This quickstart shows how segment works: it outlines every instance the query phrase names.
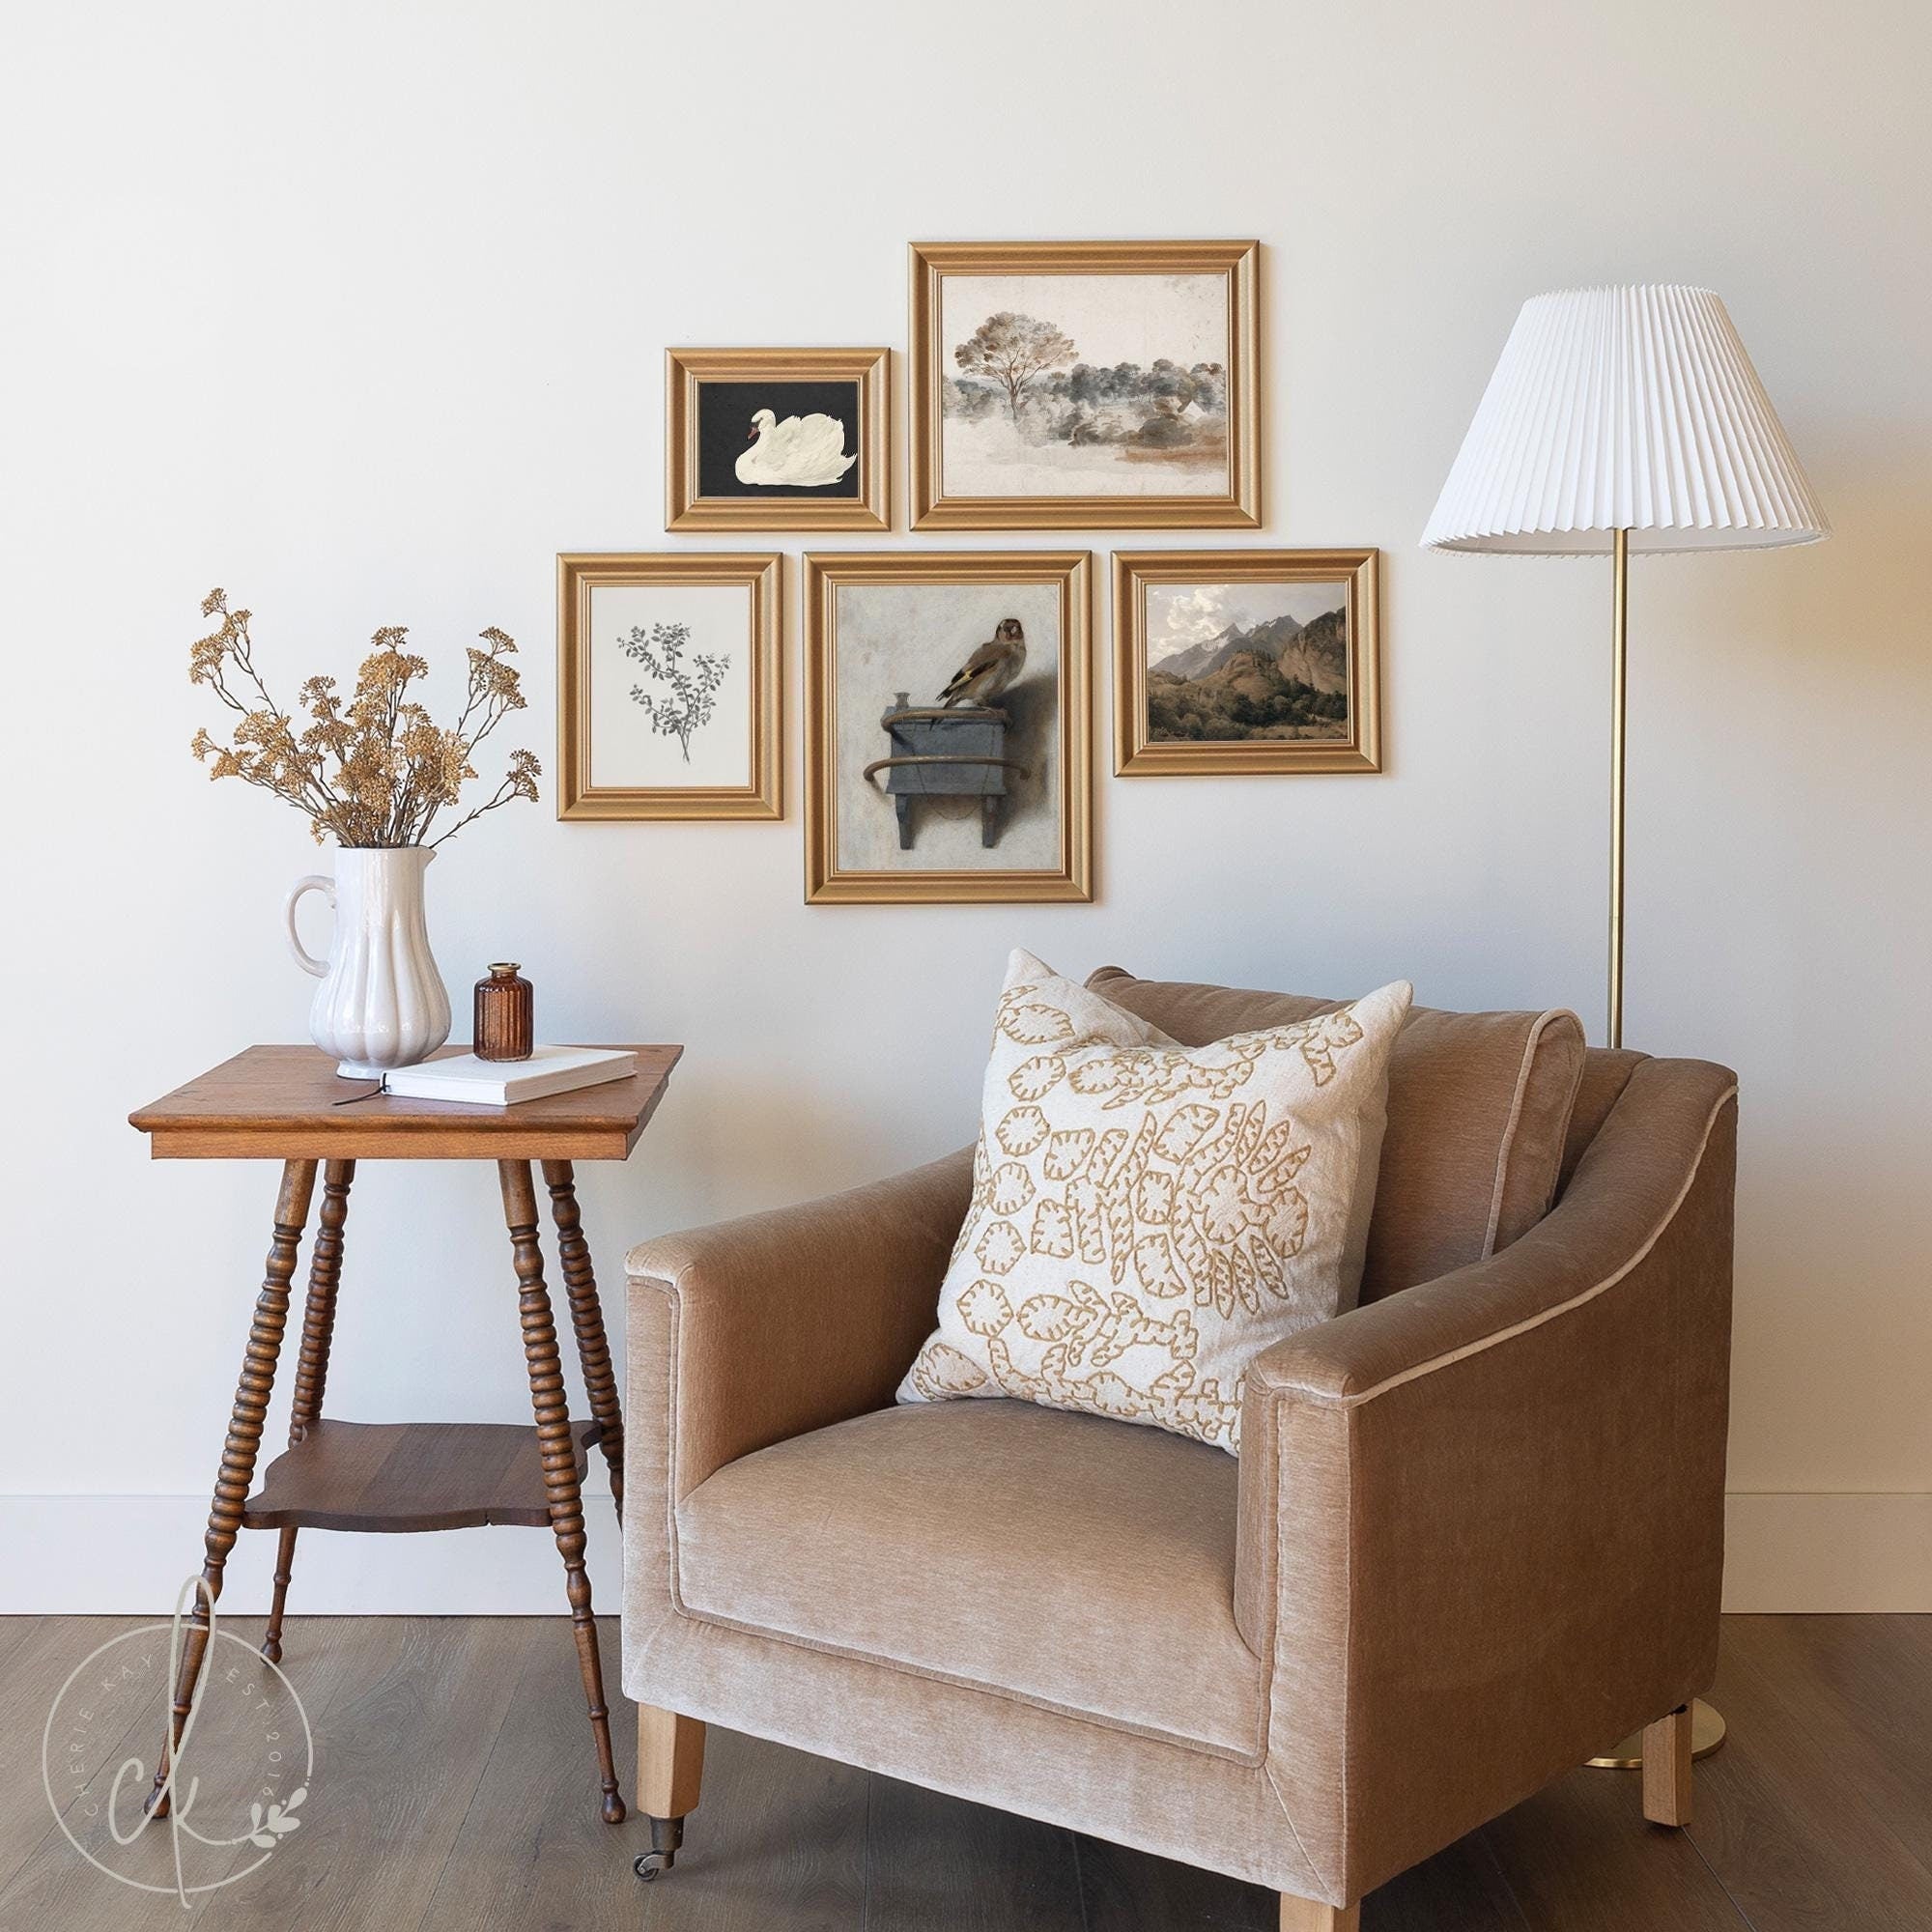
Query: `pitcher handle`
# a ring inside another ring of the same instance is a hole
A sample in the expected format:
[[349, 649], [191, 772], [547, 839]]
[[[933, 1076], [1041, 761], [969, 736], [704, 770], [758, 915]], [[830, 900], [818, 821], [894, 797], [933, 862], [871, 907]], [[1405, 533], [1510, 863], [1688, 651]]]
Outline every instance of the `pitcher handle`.
[[295, 958], [304, 971], [317, 978], [326, 977], [328, 969], [327, 962], [315, 959], [303, 947], [298, 932], [296, 917], [298, 904], [303, 895], [312, 891], [326, 895], [332, 912], [335, 904], [334, 881], [325, 875], [309, 875], [298, 880], [287, 895], [284, 905], [284, 914], [288, 940]]

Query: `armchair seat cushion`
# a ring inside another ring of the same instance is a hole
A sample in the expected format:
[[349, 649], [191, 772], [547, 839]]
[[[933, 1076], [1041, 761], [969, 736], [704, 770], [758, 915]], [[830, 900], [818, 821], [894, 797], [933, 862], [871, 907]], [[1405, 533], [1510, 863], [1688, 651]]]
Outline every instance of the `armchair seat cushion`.
[[1251, 1763], [1262, 1755], [1265, 1720], [1262, 1664], [1237, 1633], [1233, 1610], [1238, 1463], [1219, 1450], [1165, 1432], [1004, 1398], [880, 1410], [759, 1450], [718, 1469], [676, 1509], [677, 1592], [687, 1614], [981, 1690]]

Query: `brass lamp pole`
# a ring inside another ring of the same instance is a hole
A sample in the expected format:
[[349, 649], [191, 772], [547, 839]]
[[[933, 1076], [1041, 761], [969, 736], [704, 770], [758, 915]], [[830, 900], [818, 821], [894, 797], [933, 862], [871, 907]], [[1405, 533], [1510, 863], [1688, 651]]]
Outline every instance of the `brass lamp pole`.
[[[1520, 313], [1423, 537], [1425, 548], [1552, 555], [1611, 554], [1613, 574], [1607, 1044], [1623, 1043], [1628, 585], [1632, 536], [1646, 550], [1733, 549], [1812, 542], [1830, 533], [1828, 525], [1720, 300], [1707, 289], [1646, 285], [1566, 291], [1533, 298]], [[1724, 1719], [1700, 1699], [1693, 1705], [1693, 1753], [1702, 1756], [1722, 1743]], [[1640, 1733], [1592, 1764], [1622, 1767], [1641, 1764]]]
[[1629, 529], [1619, 526], [1613, 533], [1613, 653], [1610, 801], [1611, 830], [1606, 1039], [1611, 1048], [1621, 1048], [1623, 1029], [1627, 655]]
[[[1611, 755], [1610, 760], [1610, 845], [1606, 1044], [1613, 1049], [1623, 1045], [1629, 563], [1629, 528], [1620, 526], [1613, 530]], [[1692, 1756], [1699, 1759], [1716, 1751], [1724, 1741], [1727, 1725], [1720, 1712], [1700, 1697], [1692, 1702]], [[1591, 1768], [1641, 1769], [1643, 1733], [1638, 1729], [1604, 1754], [1586, 1761]]]

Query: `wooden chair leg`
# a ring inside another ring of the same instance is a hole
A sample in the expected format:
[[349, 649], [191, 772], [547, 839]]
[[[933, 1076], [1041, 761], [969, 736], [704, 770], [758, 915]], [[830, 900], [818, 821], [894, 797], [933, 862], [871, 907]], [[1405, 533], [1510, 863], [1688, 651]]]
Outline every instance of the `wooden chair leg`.
[[1280, 1932], [1359, 1932], [1360, 1904], [1338, 1908], [1284, 1892], [1281, 1896]]
[[[297, 1365], [288, 1445], [298, 1444], [321, 1415], [333, 1329], [343, 1249], [342, 1236], [355, 1166], [355, 1161], [330, 1161], [324, 1167], [324, 1184], [312, 1247], [299, 1354]], [[290, 1523], [280, 1530], [273, 1578], [273, 1596], [261, 1651], [269, 1662], [279, 1663], [287, 1591], [291, 1581], [298, 1528]]]
[[701, 1781], [705, 1728], [703, 1722], [650, 1706], [639, 1705], [639, 1764], [636, 1789], [639, 1804], [650, 1819], [652, 1850], [635, 1861], [634, 1871], [647, 1882], [672, 1866], [682, 1838], [683, 1818], [698, 1804]]
[[210, 1605], [219, 1597], [227, 1558], [235, 1544], [253, 1476], [287, 1319], [291, 1288], [312, 1195], [317, 1162], [303, 1159], [284, 1162], [265, 1276], [254, 1311], [205, 1536], [204, 1595], [196, 1595], [193, 1618], [185, 1629], [168, 1732], [145, 1806], [155, 1817], [167, 1816], [171, 1801], [169, 1778], [173, 1748], [178, 1746], [192, 1709], [193, 1695], [210, 1637]]
[[1644, 1727], [1642, 1734], [1642, 1810], [1647, 1821], [1669, 1827], [1684, 1827], [1691, 1823], [1693, 1729], [1691, 1709], [1688, 1704]]
[[615, 1774], [585, 1556], [586, 1542], [573, 1439], [554, 1318], [544, 1276], [533, 1179], [529, 1161], [505, 1159], [498, 1162], [500, 1187], [520, 1290], [520, 1318], [552, 1525], [565, 1568], [567, 1597], [600, 1772], [603, 1820], [621, 1824], [627, 1815]]

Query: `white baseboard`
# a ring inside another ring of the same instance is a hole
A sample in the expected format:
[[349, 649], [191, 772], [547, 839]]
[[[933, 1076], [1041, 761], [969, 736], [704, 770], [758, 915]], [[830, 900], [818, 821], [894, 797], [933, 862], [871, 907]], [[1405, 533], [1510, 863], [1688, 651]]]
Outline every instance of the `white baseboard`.
[[[1868, 1494], [1748, 1493], [1728, 1498], [1725, 1609], [1746, 1612], [1932, 1612], [1932, 1493]], [[0, 1614], [166, 1614], [183, 1580], [199, 1572], [207, 1502], [192, 1496], [0, 1496]], [[560, 1567], [553, 1542], [541, 1531], [495, 1528], [414, 1536], [303, 1533], [290, 1601], [291, 1614], [556, 1614], [563, 1605]], [[233, 1615], [260, 1615], [267, 1610], [276, 1538], [245, 1531], [228, 1564], [222, 1605]], [[584, 1496], [592, 1583], [599, 1610], [614, 1613], [621, 1603], [621, 1547], [608, 1493]]]
[[1735, 1612], [1932, 1612], [1932, 1493], [1732, 1493], [1728, 1498], [1724, 1609]]

